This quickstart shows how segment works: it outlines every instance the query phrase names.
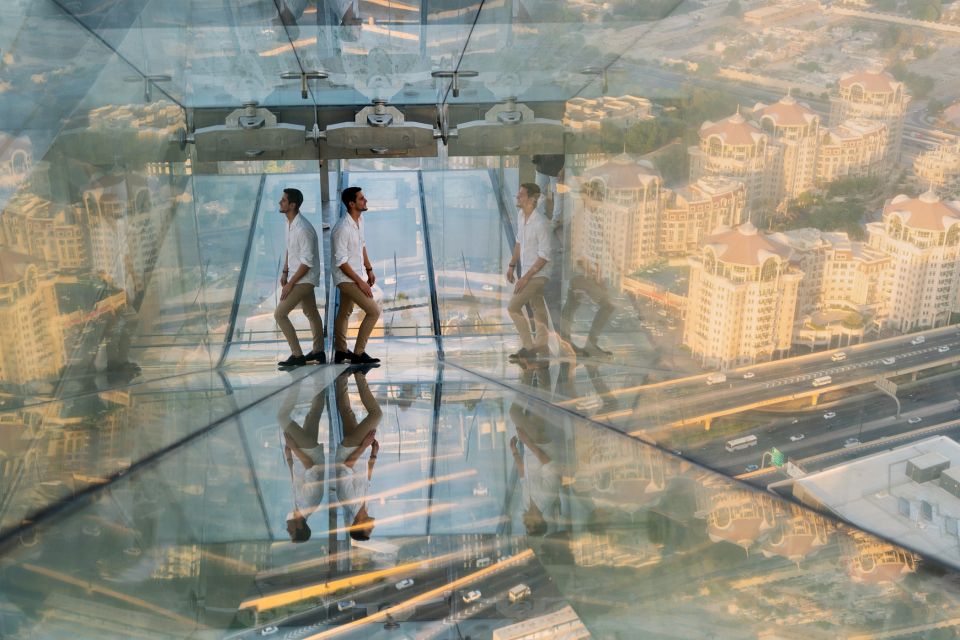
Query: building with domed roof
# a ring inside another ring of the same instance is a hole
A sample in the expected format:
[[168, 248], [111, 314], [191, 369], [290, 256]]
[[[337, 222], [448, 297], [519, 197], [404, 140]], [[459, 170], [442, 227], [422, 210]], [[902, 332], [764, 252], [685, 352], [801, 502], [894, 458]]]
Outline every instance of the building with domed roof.
[[637, 162], [624, 154], [609, 161], [586, 170], [581, 177], [580, 191], [582, 211], [573, 217], [571, 246], [574, 261], [589, 264], [597, 277], [615, 288], [620, 288], [623, 277], [658, 259], [658, 226], [666, 194], [662, 187], [662, 180], [651, 164], [642, 161]]
[[892, 168], [899, 159], [904, 120], [910, 97], [906, 92], [904, 85], [885, 72], [860, 71], [842, 76], [835, 92], [831, 97], [831, 107], [830, 126], [835, 127], [848, 120], [855, 119], [864, 119], [885, 125], [887, 130], [885, 153], [885, 167]]
[[960, 311], [958, 296], [960, 292], [960, 201], [944, 202], [931, 190], [915, 198], [900, 194], [885, 206], [881, 222], [872, 222], [867, 225], [870, 246], [891, 256], [891, 264], [885, 275], [883, 287], [887, 307], [882, 312], [882, 326], [906, 333], [919, 328], [943, 326], [949, 322], [951, 313]]
[[706, 364], [723, 368], [770, 359], [790, 349], [799, 288], [803, 273], [792, 264], [790, 247], [775, 241], [748, 222], [735, 228], [723, 228], [706, 239], [699, 253], [689, 258], [690, 270], [686, 314], [683, 332], [683, 343]]
[[771, 154], [770, 181], [778, 203], [787, 198], [795, 197], [813, 187], [815, 182], [818, 145], [821, 131], [820, 118], [806, 103], [796, 101], [790, 94], [773, 104], [757, 103], [752, 110], [752, 115], [762, 129], [779, 146], [779, 153]]
[[665, 208], [661, 216], [658, 247], [662, 254], [670, 256], [686, 256], [696, 252], [703, 239], [720, 226], [736, 226], [742, 222], [746, 203], [746, 188], [742, 182], [718, 176], [705, 176], [683, 187], [668, 192]]
[[757, 215], [776, 206], [776, 182], [770, 178], [775, 172], [769, 168], [776, 165], [769, 148], [770, 136], [762, 130], [757, 123], [744, 117], [738, 109], [737, 113], [717, 122], [707, 121], [702, 124], [699, 131], [699, 145], [688, 149], [690, 160], [690, 179], [694, 181], [705, 176], [719, 176], [742, 182], [746, 188], [749, 218], [758, 222]]

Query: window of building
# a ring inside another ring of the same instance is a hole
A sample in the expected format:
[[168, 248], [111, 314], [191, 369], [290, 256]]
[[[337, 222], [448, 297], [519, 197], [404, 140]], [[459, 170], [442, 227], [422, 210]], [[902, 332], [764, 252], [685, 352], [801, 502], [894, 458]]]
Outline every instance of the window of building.
[[909, 500], [901, 497], [898, 500], [898, 510], [900, 514], [905, 517], [910, 517], [910, 505]]
[[933, 508], [932, 504], [922, 499], [921, 504], [921, 515], [924, 520], [932, 521], [933, 517]]

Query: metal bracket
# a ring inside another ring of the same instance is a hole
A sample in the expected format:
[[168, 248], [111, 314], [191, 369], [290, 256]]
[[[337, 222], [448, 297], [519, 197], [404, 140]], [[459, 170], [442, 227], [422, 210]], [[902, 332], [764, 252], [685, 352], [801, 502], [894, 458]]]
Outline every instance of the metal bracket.
[[311, 71], [289, 72], [285, 72], [281, 73], [281, 78], [288, 80], [293, 79], [300, 79], [301, 98], [306, 100], [309, 96], [308, 80], [317, 79], [327, 79], [329, 76], [326, 72], [317, 70], [309, 70]]

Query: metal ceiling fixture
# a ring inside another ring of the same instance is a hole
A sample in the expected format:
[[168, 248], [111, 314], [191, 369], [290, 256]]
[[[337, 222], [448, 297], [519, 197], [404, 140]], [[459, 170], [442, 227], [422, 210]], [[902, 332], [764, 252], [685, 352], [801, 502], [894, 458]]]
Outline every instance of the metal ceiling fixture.
[[145, 102], [150, 102], [152, 98], [152, 92], [151, 85], [157, 82], [167, 82], [172, 80], [172, 76], [165, 74], [149, 74], [145, 75], [135, 75], [123, 77], [125, 82], [143, 82], [143, 95]]
[[431, 73], [432, 77], [437, 78], [452, 78], [452, 89], [453, 97], [459, 97], [460, 91], [459, 78], [471, 78], [476, 77], [480, 74], [476, 71], [468, 70], [438, 70]]
[[288, 80], [295, 79], [299, 79], [301, 84], [301, 95], [302, 99], [307, 99], [309, 94], [308, 80], [326, 79], [330, 76], [326, 72], [317, 70], [311, 70], [307, 71], [299, 71], [285, 72], [281, 73], [281, 78]]

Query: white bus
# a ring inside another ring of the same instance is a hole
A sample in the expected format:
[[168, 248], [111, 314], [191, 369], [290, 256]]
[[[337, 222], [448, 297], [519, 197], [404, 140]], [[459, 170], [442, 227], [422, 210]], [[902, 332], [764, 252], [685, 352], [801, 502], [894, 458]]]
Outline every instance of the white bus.
[[511, 603], [514, 603], [523, 599], [530, 595], [530, 588], [525, 584], [521, 583], [509, 589], [508, 596]]
[[757, 445], [757, 437], [754, 435], [749, 435], [727, 441], [725, 449], [729, 452], [731, 452]]
[[826, 376], [822, 376], [815, 378], [812, 382], [812, 386], [817, 387], [828, 385], [832, 383], [832, 377], [828, 375], [824, 375]]

